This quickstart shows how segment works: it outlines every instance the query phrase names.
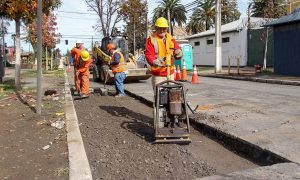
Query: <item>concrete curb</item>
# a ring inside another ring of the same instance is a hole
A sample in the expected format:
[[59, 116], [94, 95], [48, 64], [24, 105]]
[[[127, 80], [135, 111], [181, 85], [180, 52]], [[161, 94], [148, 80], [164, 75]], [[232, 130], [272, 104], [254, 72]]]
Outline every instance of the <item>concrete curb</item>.
[[217, 75], [209, 74], [200, 74], [197, 76], [206, 77], [220, 78], [224, 79], [241, 80], [248, 81], [264, 83], [279, 84], [283, 85], [287, 85], [300, 86], [300, 82], [296, 81], [284, 80], [272, 79], [268, 79], [256, 77], [252, 77], [234, 76], [226, 76], [215, 74]]
[[65, 100], [66, 104], [65, 105], [66, 121], [67, 137], [69, 156], [69, 179], [72, 180], [93, 180], [91, 171], [85, 150], [78, 123], [77, 115], [74, 106], [72, 96], [70, 91], [70, 87], [67, 74], [65, 70]]
[[[204, 134], [205, 134], [211, 138], [216, 140], [220, 143], [224, 145], [226, 147], [252, 161], [254, 161], [259, 164], [264, 166], [268, 165], [272, 165], [278, 163], [282, 163], [291, 162], [291, 161], [272, 152], [268, 150], [262, 148], [258, 146], [239, 138], [215, 128], [203, 123], [201, 123], [192, 118], [190, 118], [190, 122], [192, 126], [197, 129]], [[130, 91], [126, 90], [125, 90], [128, 95], [139, 100], [150, 107], [154, 106], [152, 101], [145, 98]]]

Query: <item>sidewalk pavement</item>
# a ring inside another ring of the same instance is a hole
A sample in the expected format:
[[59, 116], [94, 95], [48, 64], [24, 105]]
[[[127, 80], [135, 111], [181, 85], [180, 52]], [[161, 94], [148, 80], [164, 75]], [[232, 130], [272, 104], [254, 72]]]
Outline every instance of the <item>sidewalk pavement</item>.
[[[208, 70], [200, 71], [198, 69], [198, 75], [204, 77], [211, 77], [227, 79], [240, 80], [257, 82], [264, 83], [280, 84], [285, 85], [291, 85], [300, 86], [300, 77], [287, 76], [279, 75], [275, 75], [271, 73], [255, 73], [255, 68], [253, 67], [246, 67], [240, 68], [239, 74], [236, 67], [232, 67], [229, 74], [228, 69], [229, 68], [224, 68], [223, 67], [222, 72], [216, 73], [212, 70]], [[189, 72], [190, 76], [193, 72]]]
[[[247, 170], [245, 171], [222, 176], [217, 176], [208, 179], [242, 179], [247, 177], [253, 179], [270, 179], [270, 177], [278, 177], [274, 179], [300, 179], [300, 154], [299, 150], [300, 134], [299, 127], [300, 124], [295, 121], [295, 125], [292, 125], [278, 128], [277, 125], [286, 123], [286, 119], [278, 117], [275, 121], [273, 119], [265, 121], [263, 118], [256, 121], [251, 121], [250, 124], [244, 120], [235, 119], [235, 123], [233, 127], [224, 126], [220, 126], [215, 123], [204, 120], [200, 122], [209, 127], [220, 131], [231, 136], [236, 137], [242, 141], [245, 141], [264, 150], [268, 151], [291, 162], [289, 163], [275, 164], [275, 165], [258, 168], [255, 170]], [[228, 75], [224, 73], [215, 74], [207, 71], [199, 74], [199, 76], [213, 77], [231, 79], [252, 81], [270, 83], [289, 85], [295, 85], [294, 92], [297, 92], [297, 88], [300, 84], [300, 77], [290, 77], [270, 75], [259, 75], [252, 73], [241, 72], [242, 76], [232, 75]], [[125, 85], [126, 92], [150, 104], [153, 102], [153, 92], [150, 79], [145, 82], [142, 82]], [[186, 82], [185, 85], [189, 90], [188, 94], [192, 92], [192, 97], [188, 95], [188, 99], [194, 106], [204, 99], [203, 94], [199, 93], [199, 87], [204, 86], [200, 83], [197, 88], [196, 86]], [[247, 134], [243, 131], [249, 126], [252, 128], [260, 129], [260, 127], [264, 127], [264, 131]], [[230, 125], [233, 122], [224, 122]], [[209, 82], [207, 79], [204, 83]], [[190, 75], [188, 79], [191, 79]]]

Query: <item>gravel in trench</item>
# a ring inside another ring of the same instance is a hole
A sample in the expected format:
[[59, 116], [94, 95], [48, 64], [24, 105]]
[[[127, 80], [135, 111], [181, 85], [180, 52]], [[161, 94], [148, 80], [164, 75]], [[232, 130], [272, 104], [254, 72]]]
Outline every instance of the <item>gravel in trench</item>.
[[188, 145], [166, 144], [152, 144], [153, 140], [152, 115], [152, 108], [149, 107], [130, 97], [99, 96], [93, 93], [88, 99], [74, 100], [75, 106], [84, 143], [94, 179], [188, 179], [192, 179], [216, 174], [216, 169], [190, 151]]

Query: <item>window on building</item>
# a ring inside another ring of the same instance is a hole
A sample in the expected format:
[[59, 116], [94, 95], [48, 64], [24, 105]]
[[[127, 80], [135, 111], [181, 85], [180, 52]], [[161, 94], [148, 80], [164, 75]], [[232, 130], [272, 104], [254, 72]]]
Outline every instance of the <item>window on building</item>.
[[213, 44], [213, 40], [207, 40], [207, 45], [212, 44]]
[[222, 39], [222, 43], [225, 43], [230, 42], [230, 38], [229, 37], [225, 37], [223, 38]]
[[198, 42], [194, 42], [194, 46], [200, 46], [200, 41], [196, 41]]

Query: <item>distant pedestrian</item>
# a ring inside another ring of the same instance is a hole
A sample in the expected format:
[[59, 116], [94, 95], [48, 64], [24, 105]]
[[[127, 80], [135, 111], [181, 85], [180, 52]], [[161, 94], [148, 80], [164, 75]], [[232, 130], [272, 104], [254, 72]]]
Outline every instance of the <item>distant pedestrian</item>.
[[152, 82], [153, 89], [155, 89], [155, 86], [159, 83], [164, 81], [167, 80], [167, 75], [166, 58], [167, 54], [171, 54], [172, 55], [170, 71], [170, 76], [171, 80], [174, 80], [174, 57], [175, 59], [179, 59], [183, 56], [182, 51], [178, 44], [172, 36], [172, 35], [167, 32], [168, 28], [169, 27], [168, 22], [164, 17], [161, 17], [156, 20], [155, 25], [155, 30], [146, 41], [145, 54], [146, 59], [149, 65], [151, 66]]
[[127, 76], [128, 70], [127, 72], [126, 62], [124, 57], [120, 49], [118, 47], [118, 50], [116, 46], [114, 43], [110, 43], [107, 45], [107, 49], [111, 56], [110, 66], [111, 66], [112, 71], [114, 74], [114, 80], [116, 91], [116, 96], [114, 97], [120, 97], [125, 96], [124, 87], [124, 81]]
[[[74, 73], [74, 82], [75, 84], [77, 80], [76, 77], [77, 79], [76, 72], [78, 67], [78, 63], [80, 59], [80, 55], [83, 50], [85, 50], [84, 46], [83, 45], [84, 43], [79, 40], [77, 40], [75, 44], [75, 48], [74, 46], [71, 51], [71, 55], [73, 59]], [[76, 86], [75, 87], [76, 89], [75, 94], [78, 95], [79, 95], [79, 88], [78, 90]]]
[[84, 50], [83, 50], [80, 55], [79, 61], [77, 62], [76, 81], [75, 86], [77, 87], [75, 88], [79, 90], [79, 95], [83, 98], [89, 97], [89, 74], [90, 76], [89, 67], [92, 62], [88, 51]]

